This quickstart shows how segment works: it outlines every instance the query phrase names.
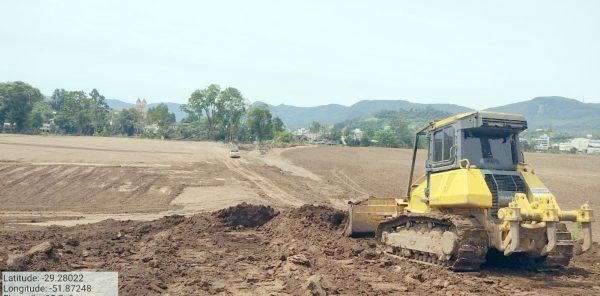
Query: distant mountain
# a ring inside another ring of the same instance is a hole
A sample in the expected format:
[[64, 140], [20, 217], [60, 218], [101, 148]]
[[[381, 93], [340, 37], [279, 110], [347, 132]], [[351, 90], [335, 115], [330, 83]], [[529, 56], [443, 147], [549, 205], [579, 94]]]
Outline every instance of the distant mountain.
[[[592, 133], [596, 134], [600, 133], [600, 103], [584, 103], [574, 99], [555, 96], [548, 97], [537, 97], [531, 100], [490, 108], [488, 110], [497, 112], [518, 113], [525, 115], [528, 120], [530, 128], [534, 129], [541, 128], [580, 134]], [[349, 120], [368, 117], [379, 111], [385, 110], [390, 111], [433, 109], [439, 111], [454, 114], [471, 111], [473, 109], [453, 104], [427, 104], [415, 103], [403, 100], [362, 100], [350, 106], [331, 104], [312, 107], [299, 107], [288, 105], [271, 105], [260, 102], [256, 102], [252, 105], [265, 104], [274, 116], [279, 116], [288, 128], [293, 129], [309, 126], [310, 122], [315, 121], [325, 124], [335, 124]], [[135, 104], [112, 99], [106, 99], [107, 104], [114, 109], [133, 108]], [[169, 107], [169, 111], [175, 113], [178, 122], [187, 116], [180, 109], [181, 103], [165, 103]], [[148, 104], [148, 108], [156, 107], [159, 103]]]
[[[106, 102], [110, 108], [115, 109], [126, 109], [135, 107], [135, 104], [121, 101], [114, 99], [105, 99]], [[188, 115], [180, 109], [181, 104], [175, 103], [165, 102], [170, 112], [175, 114], [177, 121], [180, 121]], [[149, 108], [153, 108], [159, 105], [161, 103], [152, 103], [147, 106]]]
[[105, 99], [105, 101], [110, 108], [115, 109], [126, 109], [135, 107], [135, 104], [129, 103], [114, 99]]
[[455, 114], [470, 111], [470, 108], [452, 104], [428, 104], [414, 103], [402, 100], [362, 100], [350, 106], [346, 106], [335, 104], [324, 105], [313, 107], [299, 107], [288, 105], [270, 105], [260, 102], [254, 104], [263, 104], [267, 105], [272, 114], [281, 118], [288, 128], [295, 129], [302, 127], [307, 127], [313, 120], [325, 124], [335, 124], [349, 119], [358, 118], [369, 116], [376, 112], [384, 110], [393, 111], [432, 108], [438, 110]]
[[542, 128], [581, 134], [590, 133], [600, 133], [600, 104], [596, 103], [584, 103], [574, 99], [556, 96], [551, 96], [547, 97], [537, 97], [531, 100], [510, 104], [488, 109], [491, 111], [523, 114], [527, 119], [531, 129]]
[[[177, 103], [167, 102], [163, 103], [166, 104], [170, 112], [175, 114], [176, 119], [178, 122], [187, 117], [187, 114], [180, 109], [181, 104]], [[152, 104], [148, 104], [148, 108], [153, 108], [159, 105], [161, 103], [150, 103]]]

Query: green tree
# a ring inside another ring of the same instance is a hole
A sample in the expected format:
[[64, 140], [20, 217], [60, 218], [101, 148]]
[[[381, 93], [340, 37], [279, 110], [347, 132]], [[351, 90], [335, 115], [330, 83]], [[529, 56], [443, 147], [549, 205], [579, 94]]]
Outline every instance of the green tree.
[[218, 112], [216, 112], [215, 117], [222, 127], [227, 135], [227, 140], [230, 142], [236, 142], [240, 129], [241, 121], [247, 110], [247, 105], [240, 91], [232, 87], [228, 87], [220, 93], [216, 103]]
[[89, 114], [90, 122], [92, 130], [91, 134], [96, 134], [102, 131], [106, 128], [107, 123], [107, 119], [110, 109], [107, 104], [104, 96], [99, 93], [95, 88], [90, 92], [89, 105], [89, 109], [86, 111], [90, 113]]
[[32, 111], [35, 103], [43, 100], [43, 96], [39, 90], [26, 83], [19, 81], [14, 82], [0, 83], [0, 107], [0, 119], [2, 119], [2, 123], [7, 122], [13, 127], [16, 132], [22, 132], [31, 128], [32, 122]]
[[336, 141], [334, 142], [340, 141], [340, 140], [342, 136], [342, 131], [341, 131], [337, 129], [331, 129], [326, 133], [325, 138], [331, 141]]
[[272, 120], [272, 127], [273, 133], [274, 135], [285, 130], [285, 126], [282, 120], [278, 117], [274, 117]]
[[317, 133], [321, 132], [322, 127], [320, 123], [315, 121], [312, 121], [309, 126], [309, 131], [312, 133]]
[[53, 118], [53, 111], [50, 102], [46, 101], [39, 101], [34, 104], [32, 112], [32, 125], [34, 128], [39, 129], [45, 123], [49, 121]]
[[191, 139], [204, 140], [208, 139], [208, 126], [206, 117], [203, 117], [196, 120], [189, 122], [183, 122], [176, 130], [176, 136], [183, 139]]
[[117, 113], [115, 121], [115, 126], [117, 133], [126, 135], [131, 136], [136, 133], [136, 109], [122, 109]]
[[211, 84], [204, 89], [200, 90], [201, 89], [196, 90], [191, 94], [187, 104], [182, 105], [182, 110], [189, 114], [193, 114], [197, 119], [203, 116], [206, 116], [208, 125], [208, 131], [209, 137], [212, 137], [215, 126], [215, 114], [217, 111], [218, 100], [221, 93], [220, 85]]
[[50, 99], [50, 105], [52, 109], [56, 110], [55, 123], [62, 132], [70, 134], [87, 135], [94, 135], [106, 131], [108, 124], [108, 118], [110, 110], [105, 101], [105, 97], [98, 92], [95, 88], [88, 94], [82, 91], [67, 91], [63, 89], [56, 89], [53, 93]]
[[50, 103], [52, 108], [57, 111], [61, 110], [63, 107], [65, 98], [68, 96], [69, 92], [64, 89], [55, 89], [50, 99]]
[[284, 131], [286, 130], [278, 132], [275, 135], [275, 141], [285, 143], [290, 143], [294, 141], [294, 135], [289, 131]]
[[268, 140], [273, 138], [272, 115], [265, 105], [252, 108], [248, 113], [247, 118], [247, 124], [250, 130], [250, 133], [255, 140], [261, 141]]
[[166, 128], [175, 123], [175, 115], [172, 113], [170, 113], [167, 104], [162, 103], [157, 106], [148, 110], [148, 119], [150, 123], [155, 123], [161, 128]]
[[89, 111], [91, 107], [91, 102], [84, 91], [70, 91], [62, 98], [61, 109], [56, 112], [55, 123], [63, 132], [70, 134], [76, 134], [80, 135], [84, 134], [88, 135], [93, 133], [94, 129], [92, 123], [91, 115]]
[[374, 138], [375, 132], [373, 129], [369, 128], [363, 130], [363, 137], [359, 140], [360, 144], [360, 146], [366, 147], [371, 146], [373, 142], [372, 141]]
[[[4, 100], [5, 100], [3, 96], [1, 89], [0, 91], [0, 132], [3, 131], [4, 123]], [[0, 88], [2, 87], [1, 85]]]
[[375, 144], [376, 146], [385, 147], [399, 147], [400, 143], [400, 139], [399, 139], [397, 134], [391, 129], [382, 129], [376, 131], [373, 136], [373, 140], [375, 140]]
[[410, 129], [408, 124], [401, 114], [394, 114], [386, 123], [389, 128], [394, 132], [396, 140], [396, 146], [386, 146], [389, 147], [408, 147], [412, 146], [413, 140], [413, 134]]

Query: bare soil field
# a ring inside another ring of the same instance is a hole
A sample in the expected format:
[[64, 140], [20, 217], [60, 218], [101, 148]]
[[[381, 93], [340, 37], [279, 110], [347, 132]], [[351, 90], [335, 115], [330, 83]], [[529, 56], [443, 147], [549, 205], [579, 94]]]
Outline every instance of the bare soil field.
[[[285, 151], [282, 155], [287, 158], [293, 163], [308, 169], [323, 177], [326, 182], [342, 182], [354, 191], [354, 196], [386, 196], [405, 197], [410, 170], [412, 150], [403, 149], [363, 148], [320, 147]], [[526, 153], [525, 158], [526, 162], [532, 165], [535, 172], [556, 197], [562, 209], [577, 209], [587, 201], [594, 210], [600, 208], [600, 155], [578, 155]], [[419, 151], [415, 171], [415, 176], [423, 174], [426, 151]], [[600, 241], [600, 231], [595, 231], [594, 235], [595, 241]], [[596, 221], [600, 221], [600, 210], [594, 212]], [[600, 223], [595, 221], [594, 228], [600, 227]]]
[[[354, 295], [406, 294], [411, 295], [591, 295], [600, 293], [600, 247], [595, 243], [591, 252], [575, 257], [568, 268], [552, 271], [534, 271], [490, 265], [477, 272], [455, 273], [439, 267], [418, 264], [384, 254], [372, 239], [351, 239], [343, 236], [346, 202], [369, 196], [404, 196], [412, 151], [397, 149], [325, 147], [277, 149], [262, 155], [256, 152], [244, 152], [241, 159], [229, 159], [226, 145], [215, 143], [163, 141], [121, 138], [16, 136], [0, 134], [0, 270], [94, 270], [119, 271], [120, 295], [274, 295], [297, 294], [322, 295], [331, 294]], [[600, 192], [600, 157], [563, 155], [531, 154], [525, 156], [564, 207], [575, 207], [587, 200], [596, 209], [600, 204], [595, 193]], [[422, 172], [423, 154], [417, 161], [417, 173]]]
[[44, 225], [71, 225], [88, 222], [95, 222], [109, 218], [124, 219], [149, 220], [172, 214], [190, 215], [202, 211], [211, 211], [244, 202], [261, 203], [282, 208], [301, 205], [307, 202], [329, 202], [329, 198], [342, 196], [345, 189], [334, 186], [320, 186], [318, 180], [298, 176], [293, 171], [303, 169], [288, 164], [285, 171], [276, 166], [269, 165], [259, 159], [229, 159], [226, 145], [212, 142], [183, 142], [120, 138], [37, 136], [6, 135], [1, 134], [0, 142], [0, 221], [15, 226], [14, 222]]

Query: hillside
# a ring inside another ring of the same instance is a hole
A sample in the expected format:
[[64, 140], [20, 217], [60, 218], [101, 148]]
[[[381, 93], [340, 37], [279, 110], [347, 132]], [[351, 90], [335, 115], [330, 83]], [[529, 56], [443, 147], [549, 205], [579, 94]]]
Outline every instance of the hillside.
[[581, 134], [588, 133], [600, 133], [600, 104], [594, 103], [584, 103], [574, 99], [555, 96], [550, 97], [537, 97], [531, 100], [506, 105], [488, 109], [492, 111], [514, 113], [520, 113], [526, 116], [528, 120], [530, 128], [534, 129], [541, 128], [557, 130]]
[[110, 108], [118, 110], [122, 109], [126, 109], [135, 107], [135, 104], [121, 101], [120, 100], [112, 99], [105, 99], [105, 101]]
[[[540, 128], [549, 129], [583, 135], [589, 133], [596, 134], [600, 133], [600, 103], [584, 103], [577, 100], [563, 97], [553, 96], [549, 97], [537, 97], [533, 99], [521, 102], [490, 108], [487, 110], [510, 113], [519, 113], [525, 115], [528, 120], [530, 128], [535, 129]], [[311, 121], [317, 121], [324, 124], [335, 124], [350, 120], [368, 117], [379, 111], [421, 110], [429, 108], [439, 111], [455, 114], [473, 110], [466, 107], [450, 104], [422, 104], [399, 100], [364, 100], [349, 106], [331, 104], [313, 107], [297, 107], [288, 105], [268, 106], [273, 114], [280, 117], [289, 128], [307, 127]]]
[[299, 107], [287, 105], [267, 105], [274, 116], [279, 116], [284, 122], [288, 128], [294, 129], [302, 127], [307, 127], [313, 120], [324, 124], [335, 124], [349, 119], [358, 118], [369, 116], [376, 112], [384, 110], [393, 111], [430, 108], [455, 114], [472, 110], [469, 108], [452, 104], [428, 104], [414, 103], [403, 100], [362, 100], [350, 106], [346, 106], [335, 104], [324, 105], [313, 107]]
[[[313, 120], [324, 124], [335, 124], [354, 119], [365, 118], [371, 116], [377, 112], [382, 111], [418, 110], [431, 109], [452, 114], [466, 112], [473, 109], [453, 104], [427, 104], [415, 103], [403, 100], [362, 100], [350, 106], [331, 104], [312, 107], [300, 107], [288, 105], [271, 105], [256, 101], [253, 105], [262, 104], [267, 105], [272, 114], [280, 117], [288, 128], [295, 129], [308, 126]], [[515, 113], [520, 113], [526, 116], [532, 129], [542, 128], [579, 134], [594, 133], [600, 133], [600, 103], [584, 103], [574, 99], [555, 96], [549, 97], [537, 97], [531, 100], [490, 108], [488, 110], [500, 112]], [[107, 104], [114, 109], [132, 108], [136, 105], [118, 100], [106, 99]], [[171, 113], [175, 113], [178, 122], [187, 115], [180, 110], [180, 103], [166, 103]], [[156, 107], [158, 103], [148, 104], [149, 108]]]

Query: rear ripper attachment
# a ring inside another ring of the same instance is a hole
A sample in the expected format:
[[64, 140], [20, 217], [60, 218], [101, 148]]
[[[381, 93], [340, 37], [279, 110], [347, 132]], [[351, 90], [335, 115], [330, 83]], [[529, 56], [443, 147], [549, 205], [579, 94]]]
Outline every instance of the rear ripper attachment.
[[581, 235], [582, 243], [581, 247], [583, 252], [589, 250], [592, 245], [591, 223], [593, 222], [593, 213], [587, 204], [582, 205], [580, 210], [562, 211], [553, 196], [549, 194], [534, 197], [531, 203], [525, 194], [517, 193], [509, 206], [498, 210], [498, 217], [503, 223], [499, 226], [503, 234], [501, 245], [498, 249], [502, 251], [506, 257], [518, 252], [531, 252], [535, 247], [536, 241], [532, 239], [537, 228], [545, 231], [545, 236], [542, 232], [539, 240], [544, 243], [538, 253], [545, 258], [545, 267], [567, 266], [572, 256], [575, 243], [565, 225], [562, 221], [578, 222], [582, 224]]

